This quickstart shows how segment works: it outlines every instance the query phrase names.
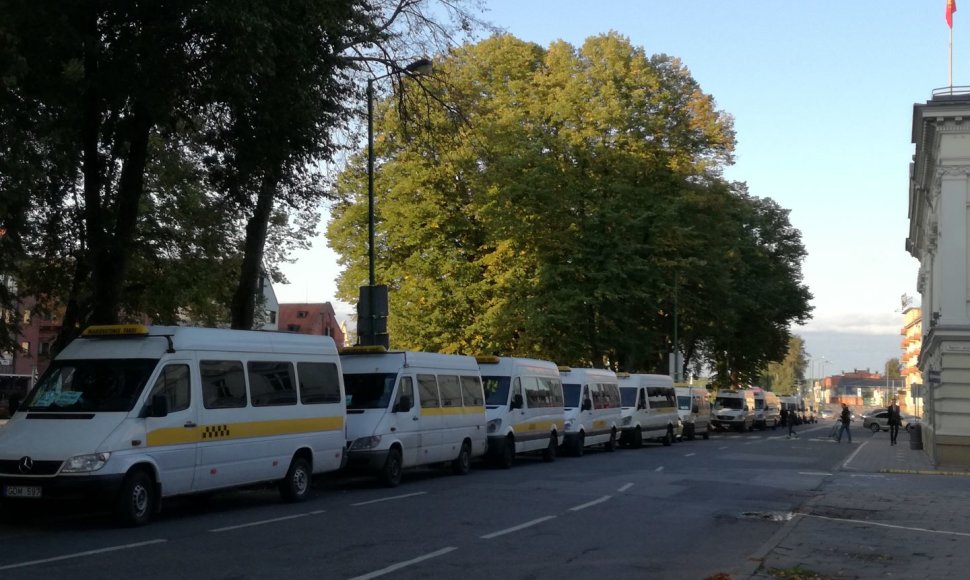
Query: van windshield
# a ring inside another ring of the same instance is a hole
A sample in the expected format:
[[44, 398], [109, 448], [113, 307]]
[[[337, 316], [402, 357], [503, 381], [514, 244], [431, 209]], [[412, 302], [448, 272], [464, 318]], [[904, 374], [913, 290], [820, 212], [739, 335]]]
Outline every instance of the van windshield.
[[580, 384], [567, 384], [563, 383], [564, 405], [565, 408], [574, 408], [579, 407], [580, 394], [582, 389]]
[[677, 396], [678, 410], [691, 410], [691, 400], [689, 396], [685, 395], [680, 395], [682, 396]]
[[620, 389], [622, 402], [621, 407], [633, 407], [636, 405], [637, 393], [638, 388], [634, 387], [621, 387]]
[[365, 373], [363, 374], [344, 374], [344, 381], [347, 409], [386, 409], [390, 403], [396, 378], [396, 373]]
[[740, 410], [743, 408], [743, 400], [739, 398], [726, 398], [718, 397], [715, 401], [715, 408], [718, 408]]
[[483, 384], [486, 399], [485, 406], [503, 406], [508, 404], [509, 400], [510, 377], [506, 376], [482, 376]]
[[29, 411], [80, 412], [88, 413], [99, 412], [130, 412], [139, 397], [151, 373], [158, 363], [158, 359], [96, 359], [92, 360], [55, 360], [41, 378], [26, 400], [24, 408]]

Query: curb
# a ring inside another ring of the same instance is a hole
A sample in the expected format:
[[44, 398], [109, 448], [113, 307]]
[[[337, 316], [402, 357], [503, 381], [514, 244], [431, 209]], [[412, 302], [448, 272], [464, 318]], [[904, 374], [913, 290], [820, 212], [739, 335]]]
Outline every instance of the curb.
[[891, 468], [883, 468], [879, 470], [880, 473], [897, 474], [920, 475], [960, 476], [965, 477], [970, 477], [970, 472], [952, 471], [919, 470], [896, 469]]
[[810, 498], [792, 511], [793, 517], [789, 520], [752, 554], [747, 557], [745, 562], [739, 569], [737, 574], [739, 578], [759, 578], [759, 572], [768, 572], [762, 569], [769, 554], [791, 534], [803, 514], [811, 508], [824, 497], [823, 493]]

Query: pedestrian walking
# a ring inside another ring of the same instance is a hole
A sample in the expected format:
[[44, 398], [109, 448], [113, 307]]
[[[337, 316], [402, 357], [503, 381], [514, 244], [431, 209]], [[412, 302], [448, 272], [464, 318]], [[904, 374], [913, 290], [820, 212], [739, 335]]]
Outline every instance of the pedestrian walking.
[[893, 398], [888, 409], [888, 423], [891, 441], [891, 445], [896, 445], [899, 429], [901, 425], [901, 414], [897, 399]]
[[840, 417], [841, 424], [838, 435], [837, 440], [840, 444], [843, 433], [845, 433], [848, 437], [848, 443], [852, 444], [851, 432], [849, 428], [849, 424], [851, 420], [851, 413], [846, 403], [842, 403], [842, 409]]
[[797, 438], [797, 434], [794, 430], [795, 420], [795, 414], [787, 408], [784, 404], [781, 411], [781, 419], [782, 423], [788, 427], [788, 438], [795, 437]]

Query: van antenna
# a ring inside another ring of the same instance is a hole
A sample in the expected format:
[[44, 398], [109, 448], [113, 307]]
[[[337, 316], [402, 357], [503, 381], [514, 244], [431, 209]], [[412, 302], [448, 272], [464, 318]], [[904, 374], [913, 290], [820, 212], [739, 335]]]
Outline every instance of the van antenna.
[[403, 351], [404, 361], [403, 367], [406, 368], [408, 368], [407, 356], [407, 350]]

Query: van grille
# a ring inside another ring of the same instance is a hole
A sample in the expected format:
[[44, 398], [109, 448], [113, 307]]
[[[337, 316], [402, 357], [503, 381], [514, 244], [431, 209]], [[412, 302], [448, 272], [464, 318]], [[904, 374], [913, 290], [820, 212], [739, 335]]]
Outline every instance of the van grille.
[[62, 465], [63, 461], [33, 461], [30, 471], [23, 471], [21, 468], [21, 460], [0, 460], [0, 475], [27, 476], [47, 476], [56, 474]]

